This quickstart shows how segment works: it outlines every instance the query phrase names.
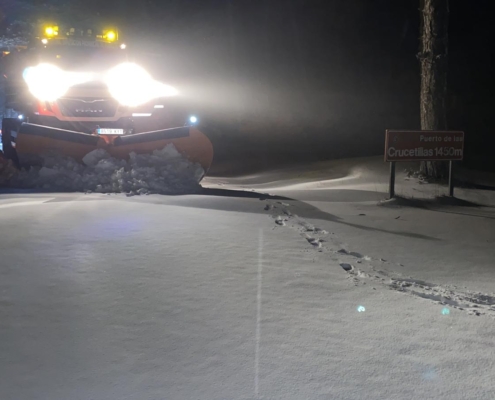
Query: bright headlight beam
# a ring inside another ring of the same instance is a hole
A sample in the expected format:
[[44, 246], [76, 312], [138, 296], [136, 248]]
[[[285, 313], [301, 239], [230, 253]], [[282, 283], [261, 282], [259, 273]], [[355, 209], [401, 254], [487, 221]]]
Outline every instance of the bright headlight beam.
[[178, 95], [178, 90], [171, 86], [160, 83], [161, 82], [154, 81], [155, 85], [155, 96], [156, 98], [161, 97], [170, 97]]
[[172, 96], [178, 94], [177, 90], [172, 87], [153, 80], [150, 74], [141, 67], [133, 63], [122, 63], [111, 69], [107, 74], [105, 78], [110, 94], [122, 105], [130, 107], [135, 107], [146, 103], [156, 98]]
[[53, 65], [44, 63], [37, 66], [26, 68], [23, 73], [23, 77], [28, 86], [29, 90], [33, 96], [42, 101], [54, 101], [66, 94], [71, 86], [83, 83], [92, 79], [91, 74], [66, 72]]
[[46, 64], [41, 64], [35, 67], [29, 67], [24, 70], [23, 77], [27, 84], [30, 92], [38, 99], [44, 101], [53, 101], [62, 96], [67, 92], [70, 86], [63, 77], [64, 75], [63, 71], [54, 65]]
[[[178, 94], [177, 90], [171, 86], [155, 81], [148, 72], [138, 65], [131, 63], [124, 63], [118, 65], [109, 71], [104, 78], [110, 93], [120, 104], [130, 107], [135, 107], [149, 102], [154, 99], [165, 97], [174, 96]], [[23, 77], [26, 82], [31, 93], [40, 100], [45, 101], [53, 101], [63, 96], [69, 89], [72, 86], [93, 80], [96, 76], [90, 73], [68, 72], [62, 70], [54, 65], [44, 63], [34, 67], [29, 67], [24, 70]]]

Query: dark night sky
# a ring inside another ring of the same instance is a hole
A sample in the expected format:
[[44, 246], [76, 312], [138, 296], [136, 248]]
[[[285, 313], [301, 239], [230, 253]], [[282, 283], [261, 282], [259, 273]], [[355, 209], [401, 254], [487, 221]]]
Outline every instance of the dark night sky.
[[[72, 11], [79, 6], [86, 13], [100, 13], [102, 18], [118, 22], [129, 43], [143, 52], [137, 56], [148, 63], [161, 78], [177, 85], [191, 104], [211, 119], [227, 124], [233, 137], [248, 132], [251, 137], [274, 140], [304, 137], [314, 148], [339, 143], [340, 148], [357, 149], [355, 153], [372, 152], [378, 154], [382, 151], [383, 133], [386, 128], [419, 128], [419, 67], [417, 59], [419, 28], [419, 0], [105, 0], [72, 0]], [[492, 77], [495, 29], [491, 23], [490, 0], [451, 0], [449, 92], [449, 122], [451, 128], [465, 129], [473, 157], [495, 142], [488, 130], [495, 121], [493, 110], [494, 81]], [[67, 4], [67, 1], [51, 0], [55, 4]], [[35, 5], [50, 2], [31, 0]], [[365, 146], [353, 146], [358, 141]]]

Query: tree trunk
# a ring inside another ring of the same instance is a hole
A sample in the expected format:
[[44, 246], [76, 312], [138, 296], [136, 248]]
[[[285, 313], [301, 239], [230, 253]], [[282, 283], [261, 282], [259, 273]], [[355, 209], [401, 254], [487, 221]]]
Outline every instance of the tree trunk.
[[[420, 108], [422, 130], [447, 130], [446, 109], [447, 83], [448, 53], [448, 31], [449, 9], [449, 0], [421, 0], [421, 28], [422, 33], [420, 53], [417, 55], [420, 61], [421, 69]], [[428, 176], [439, 178], [444, 178], [447, 174], [447, 166], [445, 162], [435, 161], [421, 162], [421, 171]]]

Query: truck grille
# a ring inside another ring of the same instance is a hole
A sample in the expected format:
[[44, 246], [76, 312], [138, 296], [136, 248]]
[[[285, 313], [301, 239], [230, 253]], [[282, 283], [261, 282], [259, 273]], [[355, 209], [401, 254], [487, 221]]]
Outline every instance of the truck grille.
[[58, 105], [63, 116], [70, 117], [93, 118], [110, 118], [115, 116], [118, 105], [115, 100], [108, 98], [86, 98], [62, 98], [57, 101]]

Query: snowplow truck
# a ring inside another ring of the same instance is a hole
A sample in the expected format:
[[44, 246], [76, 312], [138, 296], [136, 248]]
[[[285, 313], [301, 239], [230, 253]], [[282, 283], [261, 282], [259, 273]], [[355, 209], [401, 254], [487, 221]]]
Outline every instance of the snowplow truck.
[[199, 130], [197, 117], [176, 106], [179, 95], [176, 89], [156, 80], [138, 63], [130, 62], [127, 47], [119, 37], [119, 31], [114, 27], [99, 30], [54, 24], [45, 24], [27, 46], [2, 53], [2, 69], [4, 82], [5, 98], [2, 123], [3, 156], [12, 160], [16, 166], [27, 166], [39, 163], [43, 154], [54, 154], [72, 157], [80, 162], [86, 154], [98, 148], [104, 148], [112, 157], [126, 160], [130, 153], [147, 154], [171, 144], [188, 160], [200, 164], [206, 174], [213, 159], [212, 142]]

